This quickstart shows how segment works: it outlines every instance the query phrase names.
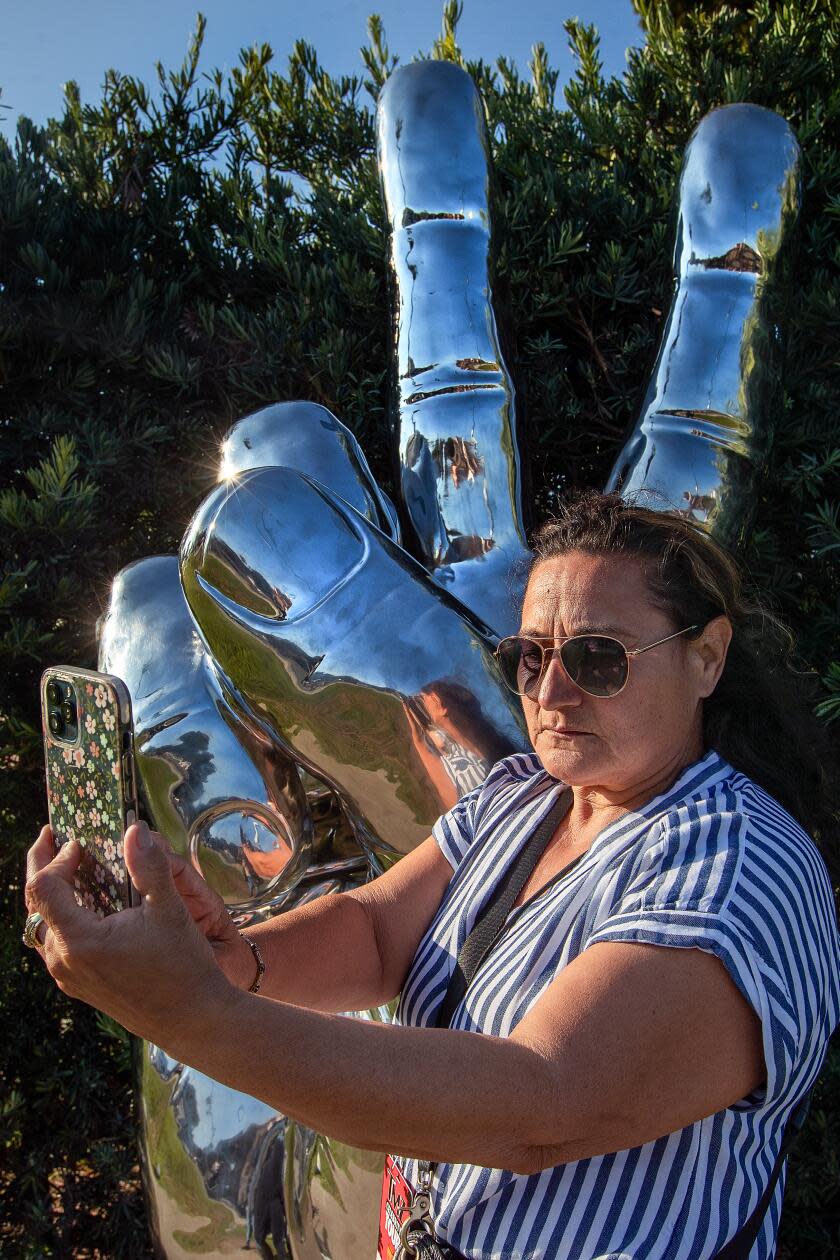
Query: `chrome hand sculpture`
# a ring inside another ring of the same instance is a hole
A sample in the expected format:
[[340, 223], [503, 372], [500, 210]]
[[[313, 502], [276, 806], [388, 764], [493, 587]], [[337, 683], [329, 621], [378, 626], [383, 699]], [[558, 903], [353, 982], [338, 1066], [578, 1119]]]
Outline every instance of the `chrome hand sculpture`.
[[[469, 76], [448, 62], [421, 62], [396, 70], [383, 89], [378, 112], [379, 156], [390, 234], [395, 326], [393, 370], [405, 546], [394, 506], [379, 489], [353, 435], [324, 408], [308, 402], [278, 403], [238, 422], [223, 443], [218, 485], [197, 511], [176, 557], [144, 559], [117, 576], [101, 634], [101, 667], [125, 678], [134, 702], [138, 770], [149, 818], [192, 860], [244, 923], [365, 880], [426, 837], [436, 817], [481, 780], [495, 760], [527, 745], [519, 708], [498, 677], [491, 651], [497, 637], [514, 630], [527, 553], [522, 528], [513, 389], [499, 348], [490, 283], [489, 151], [482, 102]], [[776, 330], [767, 318], [766, 293], [798, 206], [798, 146], [785, 122], [769, 111], [742, 104], [716, 111], [703, 121], [689, 144], [681, 185], [675, 299], [642, 415], [617, 463], [610, 483], [697, 517], [727, 542], [742, 534], [768, 439], [767, 389], [773, 382]], [[139, 1060], [145, 1170], [154, 1231], [166, 1257], [277, 1255], [295, 1260], [366, 1260], [374, 1252], [381, 1158], [329, 1141], [143, 1044]], [[359, 1017], [387, 1019], [383, 1009]]]

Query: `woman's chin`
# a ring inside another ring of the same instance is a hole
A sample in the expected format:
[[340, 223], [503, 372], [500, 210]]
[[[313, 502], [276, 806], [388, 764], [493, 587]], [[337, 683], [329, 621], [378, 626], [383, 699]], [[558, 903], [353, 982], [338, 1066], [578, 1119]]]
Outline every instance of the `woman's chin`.
[[594, 748], [595, 736], [581, 734], [563, 734], [552, 731], [540, 731], [535, 742], [535, 749], [546, 771], [554, 777], [570, 784], [587, 781], [595, 768]]

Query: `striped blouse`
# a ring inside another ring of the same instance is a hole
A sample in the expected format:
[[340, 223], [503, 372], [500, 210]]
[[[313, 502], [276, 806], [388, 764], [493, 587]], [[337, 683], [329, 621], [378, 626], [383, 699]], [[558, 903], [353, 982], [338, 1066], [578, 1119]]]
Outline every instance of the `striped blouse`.
[[[816, 1080], [830, 1035], [840, 1019], [840, 945], [829, 877], [813, 842], [778, 802], [713, 752], [684, 770], [669, 791], [604, 828], [579, 862], [514, 911], [452, 1018], [452, 1028], [507, 1036], [563, 967], [596, 941], [626, 941], [699, 948], [717, 955], [762, 1021], [767, 1085], [723, 1111], [643, 1146], [551, 1167], [531, 1176], [470, 1165], [438, 1164], [432, 1186], [437, 1233], [471, 1260], [697, 1260], [714, 1255], [748, 1218], [767, 1183], [790, 1111]], [[397, 1017], [405, 1025], [432, 1026], [460, 947], [496, 883], [563, 790], [533, 754], [520, 754], [496, 763], [485, 781], [438, 821], [433, 834], [455, 872], [440, 907], [418, 949], [401, 996]], [[782, 1176], [749, 1260], [766, 1260], [774, 1255], [783, 1191]], [[416, 1184], [417, 1166], [405, 1160], [407, 1177]]]

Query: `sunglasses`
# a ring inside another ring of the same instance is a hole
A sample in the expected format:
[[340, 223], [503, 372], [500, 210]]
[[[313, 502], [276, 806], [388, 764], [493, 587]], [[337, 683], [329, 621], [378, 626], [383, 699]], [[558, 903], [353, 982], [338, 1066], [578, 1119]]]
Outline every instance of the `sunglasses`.
[[599, 634], [583, 634], [559, 640], [511, 636], [500, 640], [495, 652], [503, 680], [508, 687], [518, 695], [535, 700], [551, 659], [556, 651], [568, 678], [586, 694], [600, 698], [617, 696], [626, 686], [629, 675], [630, 659], [684, 634], [701, 627], [692, 625], [643, 647], [629, 649], [616, 638]]

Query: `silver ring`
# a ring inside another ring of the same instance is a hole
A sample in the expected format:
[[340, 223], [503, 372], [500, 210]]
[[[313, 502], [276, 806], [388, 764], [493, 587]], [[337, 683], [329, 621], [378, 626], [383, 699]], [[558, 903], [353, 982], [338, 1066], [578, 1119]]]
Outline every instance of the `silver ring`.
[[37, 933], [40, 925], [45, 921], [42, 915], [38, 911], [28, 915], [24, 927], [24, 931], [22, 937], [23, 944], [29, 948], [35, 949], [38, 945], [43, 944], [43, 939], [38, 937]]

